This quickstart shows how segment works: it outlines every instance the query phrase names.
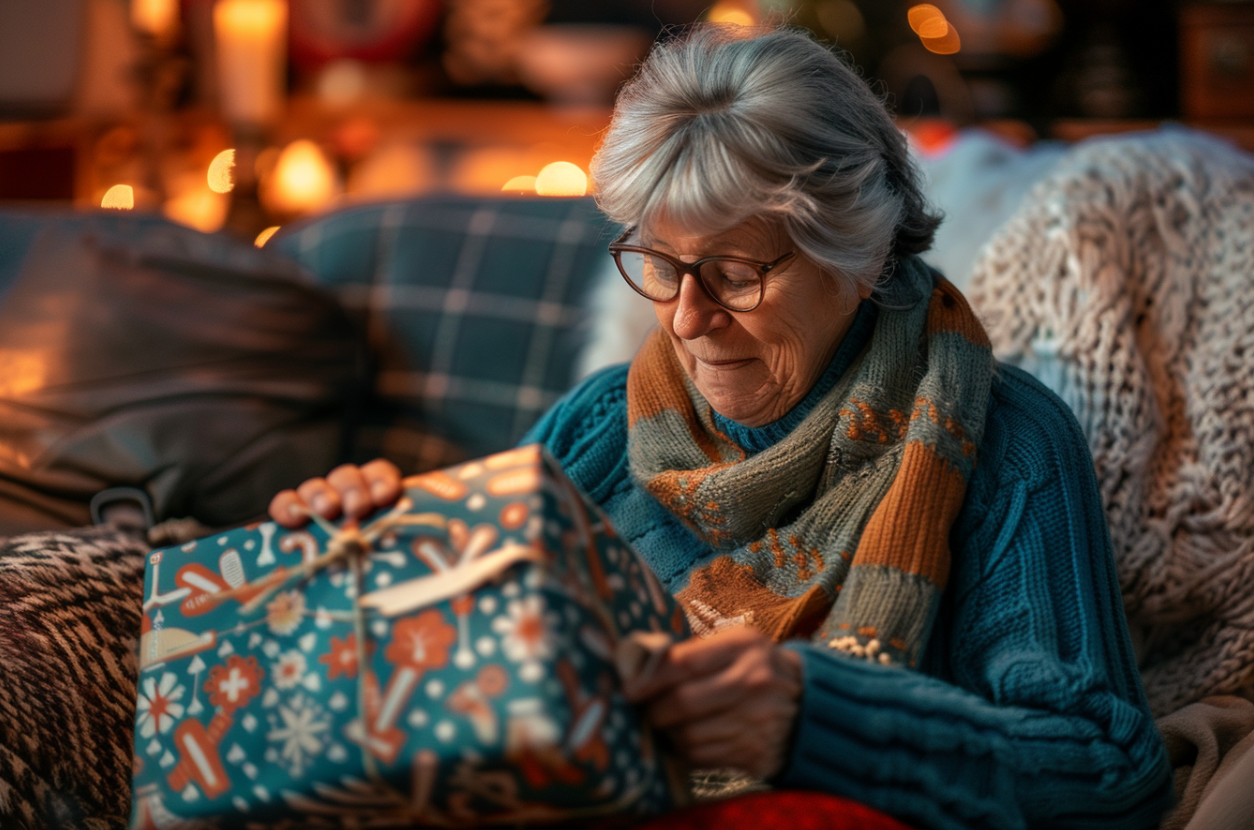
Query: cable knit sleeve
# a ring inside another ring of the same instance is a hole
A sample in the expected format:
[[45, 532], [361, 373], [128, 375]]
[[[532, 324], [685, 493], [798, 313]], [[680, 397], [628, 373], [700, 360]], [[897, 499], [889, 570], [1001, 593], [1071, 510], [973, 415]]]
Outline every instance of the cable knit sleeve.
[[1170, 770], [1142, 690], [1124, 620], [1111, 549], [1087, 445], [1072, 415], [1054, 396], [1022, 372], [1006, 368], [997, 385], [977, 471], [952, 536], [953, 569], [921, 672], [887, 668], [847, 658], [815, 645], [790, 643], [802, 656], [806, 683], [789, 762], [776, 784], [843, 794], [925, 828], [1154, 828], [1170, 800]]

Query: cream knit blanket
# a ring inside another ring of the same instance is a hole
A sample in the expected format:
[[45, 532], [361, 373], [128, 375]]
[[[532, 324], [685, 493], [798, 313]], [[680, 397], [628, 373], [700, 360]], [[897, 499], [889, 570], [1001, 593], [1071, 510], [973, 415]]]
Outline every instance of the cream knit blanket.
[[1254, 158], [1200, 133], [1174, 129], [1083, 143], [1073, 148], [983, 249], [974, 272], [970, 301], [986, 325], [996, 356], [1031, 371], [1058, 393], [1077, 415], [1093, 453], [1110, 527], [1124, 600], [1152, 710], [1159, 717], [1207, 695], [1254, 692]]

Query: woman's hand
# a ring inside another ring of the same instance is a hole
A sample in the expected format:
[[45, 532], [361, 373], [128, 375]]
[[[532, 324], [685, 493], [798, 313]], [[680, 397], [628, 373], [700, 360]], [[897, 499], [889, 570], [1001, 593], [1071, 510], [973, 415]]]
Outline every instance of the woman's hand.
[[308, 519], [308, 512], [313, 512], [327, 519], [336, 519], [342, 514], [347, 518], [359, 519], [379, 508], [390, 506], [398, 500], [402, 492], [400, 469], [386, 459], [377, 459], [359, 467], [349, 464], [338, 466], [324, 478], [311, 478], [295, 489], [282, 491], [273, 498], [269, 506], [269, 514], [278, 524], [291, 528], [301, 527]]
[[684, 760], [698, 768], [732, 767], [765, 779], [781, 771], [802, 690], [802, 669], [800, 655], [783, 648], [754, 629], [741, 627], [726, 630], [705, 639], [692, 639], [674, 644], [653, 673], [625, 686], [624, 692], [631, 701], [646, 704], [649, 721], [668, 735]]

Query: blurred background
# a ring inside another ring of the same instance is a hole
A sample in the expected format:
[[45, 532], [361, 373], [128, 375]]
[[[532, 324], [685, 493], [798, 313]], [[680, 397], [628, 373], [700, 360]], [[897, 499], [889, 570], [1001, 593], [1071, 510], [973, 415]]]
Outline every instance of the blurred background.
[[704, 19], [740, 24], [783, 19], [804, 27], [840, 50], [887, 96], [922, 152], [942, 153], [957, 131], [979, 125], [1015, 145], [1151, 127], [1170, 119], [1209, 129], [1254, 150], [1254, 1], [1190, 2], [1183, 0], [937, 0], [930, 4], [881, 0], [334, 0], [0, 0], [0, 203], [148, 210], [207, 232], [225, 228], [251, 238], [298, 217], [350, 202], [432, 193], [572, 195], [587, 191], [586, 171], [619, 86], [663, 29]]

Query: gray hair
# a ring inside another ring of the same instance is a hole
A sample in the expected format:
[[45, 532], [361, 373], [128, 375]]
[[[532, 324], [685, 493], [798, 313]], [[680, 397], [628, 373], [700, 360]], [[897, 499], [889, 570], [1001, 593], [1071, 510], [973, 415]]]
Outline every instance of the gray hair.
[[941, 218], [929, 210], [905, 141], [880, 98], [848, 64], [798, 29], [699, 25], [655, 46], [637, 74], [619, 93], [613, 120], [591, 166], [597, 203], [611, 219], [625, 225], [641, 225], [663, 216], [697, 232], [718, 232], [754, 216], [777, 217], [799, 250], [826, 271], [845, 276], [860, 287], [872, 289], [897, 258], [927, 250]]

